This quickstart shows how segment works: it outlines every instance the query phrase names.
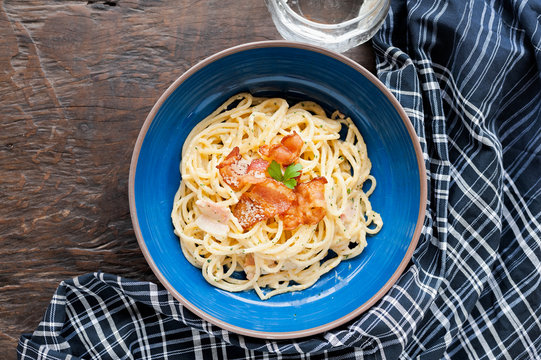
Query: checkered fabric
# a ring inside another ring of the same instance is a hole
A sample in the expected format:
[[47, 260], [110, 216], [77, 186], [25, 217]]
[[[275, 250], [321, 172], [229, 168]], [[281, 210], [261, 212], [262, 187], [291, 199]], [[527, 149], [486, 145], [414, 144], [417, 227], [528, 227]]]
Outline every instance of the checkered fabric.
[[220, 329], [200, 319], [185, 309], [160, 286], [151, 283], [134, 281], [102, 273], [89, 274], [61, 283], [41, 323], [34, 333], [22, 336], [18, 348], [19, 359], [276, 359], [541, 359], [541, 74], [541, 2], [521, 0], [454, 0], [408, 0], [394, 2], [384, 25], [373, 40], [379, 78], [393, 93], [405, 109], [421, 141], [428, 177], [428, 205], [422, 236], [408, 268], [385, 297], [367, 312], [352, 322], [327, 333], [293, 341], [268, 341], [240, 336]]

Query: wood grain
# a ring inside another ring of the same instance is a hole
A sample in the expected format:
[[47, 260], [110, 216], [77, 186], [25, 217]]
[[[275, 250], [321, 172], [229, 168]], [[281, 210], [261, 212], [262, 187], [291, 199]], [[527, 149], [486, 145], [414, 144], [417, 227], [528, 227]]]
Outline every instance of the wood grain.
[[[140, 128], [147, 114], [162, 92], [184, 71], [207, 56], [231, 46], [254, 41], [280, 39], [262, 1], [146, 1], [142, 0], [76, 1], [0, 1], [0, 259], [0, 348], [7, 358], [16, 358], [16, 345], [21, 334], [35, 330], [57, 286], [62, 280], [97, 270], [143, 280], [157, 281], [140, 252], [131, 224], [128, 202], [128, 176], [131, 153]], [[348, 51], [349, 56], [374, 72], [374, 58], [369, 44]]]

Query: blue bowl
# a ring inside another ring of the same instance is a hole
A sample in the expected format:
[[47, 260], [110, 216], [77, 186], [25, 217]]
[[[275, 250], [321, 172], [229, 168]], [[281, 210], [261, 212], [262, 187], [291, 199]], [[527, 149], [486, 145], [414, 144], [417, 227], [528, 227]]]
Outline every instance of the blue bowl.
[[[343, 56], [317, 47], [282, 41], [269, 41], [243, 45], [223, 51], [195, 65], [172, 84], [156, 103], [145, 121], [136, 144], [131, 163], [129, 188], [131, 216], [138, 241], [148, 263], [160, 281], [182, 304], [202, 318], [227, 330], [254, 337], [282, 339], [306, 336], [329, 330], [354, 318], [374, 304], [384, 295], [400, 276], [410, 259], [421, 232], [426, 202], [426, 175], [419, 142], [407, 116], [397, 101], [379, 80], [358, 64]], [[302, 291], [282, 294], [262, 302], [253, 291], [230, 293], [209, 285], [200, 272], [185, 259], [173, 230], [170, 216], [174, 197], [180, 182], [179, 166], [182, 146], [191, 129], [232, 95], [246, 91], [258, 96], [279, 96], [294, 100], [313, 100], [332, 112], [336, 109], [352, 118], [364, 137], [372, 164], [372, 173], [377, 180], [377, 187], [371, 198], [372, 207], [381, 214], [384, 224], [379, 234], [367, 238], [368, 245], [360, 256], [343, 262], [331, 272], [325, 275], [312, 287]]]

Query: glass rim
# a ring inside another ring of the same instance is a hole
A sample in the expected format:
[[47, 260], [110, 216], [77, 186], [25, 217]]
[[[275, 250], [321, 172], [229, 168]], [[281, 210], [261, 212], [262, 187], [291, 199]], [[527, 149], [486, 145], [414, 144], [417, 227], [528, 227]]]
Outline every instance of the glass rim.
[[[315, 28], [326, 29], [338, 29], [343, 28], [358, 22], [371, 15], [375, 12], [383, 10], [388, 9], [390, 5], [390, 0], [375, 0], [379, 3], [385, 4], [383, 8], [375, 6], [366, 13], [345, 21], [335, 24], [320, 23], [315, 21], [310, 20], [300, 15], [291, 9], [291, 7], [287, 4], [288, 0], [273, 0], [276, 2], [283, 6], [287, 14], [291, 16], [297, 20], [307, 25]], [[272, 0], [266, 0], [266, 2], [271, 2]], [[376, 19], [375, 24], [380, 20]]]

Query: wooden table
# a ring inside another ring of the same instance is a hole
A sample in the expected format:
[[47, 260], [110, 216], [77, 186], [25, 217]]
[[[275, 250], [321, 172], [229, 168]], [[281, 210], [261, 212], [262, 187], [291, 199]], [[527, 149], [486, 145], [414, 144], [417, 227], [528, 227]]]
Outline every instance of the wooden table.
[[[157, 1], [143, 0], [0, 1], [0, 341], [1, 357], [16, 358], [16, 347], [20, 335], [37, 327], [56, 288], [62, 280], [98, 270], [126, 277], [157, 282], [142, 255], [132, 229], [128, 203], [128, 179], [130, 158], [140, 128], [154, 103], [165, 89], [188, 68], [210, 55], [231, 46], [254, 41], [280, 39], [262, 0]], [[345, 54], [375, 72], [373, 52], [368, 44]]]

